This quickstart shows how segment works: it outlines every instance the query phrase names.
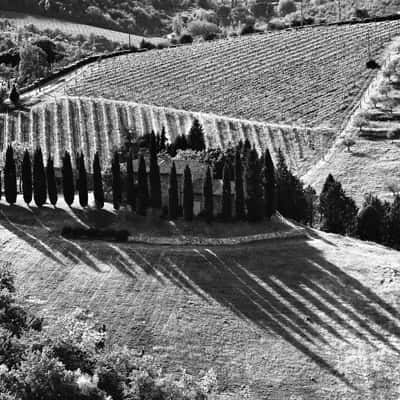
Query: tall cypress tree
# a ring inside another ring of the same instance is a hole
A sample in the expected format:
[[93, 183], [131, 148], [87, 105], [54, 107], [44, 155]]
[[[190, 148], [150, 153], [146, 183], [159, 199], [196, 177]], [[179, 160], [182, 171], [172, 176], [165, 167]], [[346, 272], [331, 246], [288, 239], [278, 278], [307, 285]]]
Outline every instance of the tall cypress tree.
[[246, 216], [245, 203], [244, 191], [243, 174], [243, 167], [241, 157], [241, 147], [238, 146], [236, 150], [235, 157], [235, 208], [236, 218], [240, 220], [244, 220]]
[[47, 192], [46, 177], [43, 160], [42, 152], [40, 147], [35, 150], [34, 154], [33, 167], [33, 184], [34, 200], [37, 206], [40, 207], [46, 202], [47, 196]]
[[231, 181], [231, 167], [228, 161], [225, 161], [223, 172], [223, 182], [222, 205], [222, 217], [224, 221], [230, 221], [232, 217], [232, 204]]
[[153, 131], [150, 138], [150, 170], [149, 174], [150, 182], [150, 203], [151, 207], [157, 209], [161, 208], [162, 204], [161, 185], [161, 180], [159, 167], [158, 163], [156, 137]]
[[6, 152], [6, 157], [4, 169], [4, 185], [5, 195], [6, 201], [10, 204], [15, 204], [17, 196], [17, 185], [16, 172], [16, 168], [13, 149], [11, 145], [8, 145]]
[[120, 167], [119, 155], [117, 151], [114, 154], [112, 161], [112, 178], [113, 200], [113, 205], [114, 209], [118, 210], [122, 201], [122, 181]]
[[62, 160], [62, 178], [63, 192], [65, 201], [70, 208], [74, 200], [75, 190], [73, 172], [70, 154], [66, 151]]
[[204, 206], [204, 210], [203, 210], [206, 221], [211, 222], [213, 219], [214, 214], [213, 195], [213, 188], [211, 171], [210, 167], [207, 167], [206, 176], [204, 181], [203, 190]]
[[179, 210], [179, 200], [178, 187], [176, 169], [175, 163], [173, 162], [170, 173], [169, 180], [169, 187], [168, 191], [169, 197], [169, 205], [168, 209], [169, 213], [169, 218], [172, 219], [176, 219], [178, 218]]
[[47, 162], [46, 170], [47, 186], [49, 199], [51, 204], [54, 206], [56, 205], [58, 199], [57, 188], [56, 180], [55, 175], [53, 159], [49, 156]]
[[168, 142], [166, 134], [165, 127], [163, 126], [162, 128], [160, 140], [159, 147], [159, 151], [165, 151], [167, 148], [167, 142]]
[[136, 190], [134, 176], [132, 151], [130, 151], [127, 158], [127, 164], [126, 168], [127, 170], [125, 186], [126, 190], [126, 198], [127, 204], [131, 206], [132, 210], [136, 210]]
[[187, 164], [184, 171], [184, 177], [183, 200], [183, 216], [186, 221], [192, 221], [194, 216], [193, 209], [194, 197], [191, 170]]
[[246, 179], [246, 195], [247, 217], [249, 221], [254, 222], [260, 221], [262, 218], [264, 213], [263, 200], [263, 191], [261, 175], [261, 167], [257, 152], [253, 147], [248, 156], [245, 175]]
[[142, 154], [139, 159], [138, 178], [138, 185], [136, 212], [140, 215], [146, 216], [146, 211], [149, 205], [149, 199], [148, 180], [146, 167], [146, 163]]
[[104, 196], [103, 183], [102, 179], [100, 161], [98, 153], [96, 152], [94, 157], [93, 164], [93, 187], [95, 204], [97, 209], [102, 209], [104, 206]]
[[88, 204], [88, 190], [87, 175], [84, 156], [82, 151], [77, 159], [78, 165], [78, 180], [77, 184], [79, 193], [79, 202], [81, 206], [81, 207], [85, 208]]
[[33, 171], [33, 179], [34, 201], [38, 207], [44, 206], [42, 205], [46, 203], [47, 195], [47, 189], [45, 169], [44, 167], [42, 151], [39, 146], [36, 150], [34, 154]]
[[266, 149], [264, 157], [264, 194], [265, 214], [266, 218], [270, 219], [275, 212], [276, 208], [276, 187], [275, 170], [273, 162], [270, 153], [268, 149]]
[[22, 180], [22, 184], [23, 196], [24, 200], [27, 205], [32, 201], [32, 166], [29, 151], [25, 150], [21, 168]]
[[193, 123], [188, 135], [187, 142], [188, 148], [189, 148], [196, 151], [200, 151], [205, 150], [206, 147], [205, 142], [205, 137], [203, 129], [198, 119], [194, 119]]

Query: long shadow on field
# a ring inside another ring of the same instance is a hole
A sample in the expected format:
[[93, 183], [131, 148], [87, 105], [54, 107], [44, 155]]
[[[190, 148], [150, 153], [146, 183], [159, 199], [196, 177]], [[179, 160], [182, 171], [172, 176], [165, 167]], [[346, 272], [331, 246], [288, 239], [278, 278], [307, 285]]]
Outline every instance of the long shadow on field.
[[[322, 357], [322, 353], [326, 347], [332, 347], [330, 351], [334, 353], [333, 339], [351, 344], [354, 337], [374, 347], [380, 342], [395, 352], [400, 351], [387, 337], [400, 338], [399, 312], [370, 289], [335, 265], [325, 259], [318, 249], [310, 245], [307, 240], [297, 240], [278, 243], [258, 244], [235, 250], [223, 248], [197, 249], [177, 255], [168, 250], [164, 256], [170, 258], [182, 276], [200, 291], [231, 310], [241, 318], [251, 321], [264, 331], [281, 337], [319, 365], [350, 386], [349, 381]], [[168, 267], [159, 270], [168, 278], [164, 270]]]
[[133, 276], [132, 272], [123, 258], [123, 254], [107, 244], [101, 247], [99, 254], [93, 254], [90, 250], [91, 247], [86, 245], [84, 241], [74, 241], [66, 239], [59, 235], [63, 225], [79, 224], [79, 220], [74, 220], [69, 213], [59, 208], [54, 209], [47, 206], [40, 209], [35, 208], [29, 209], [25, 207], [15, 206], [11, 206], [0, 204], [0, 224], [19, 238], [27, 243], [45, 256], [59, 264], [64, 265], [66, 259], [74, 263], [81, 263], [92, 268], [98, 272], [102, 272], [98, 264], [107, 258], [107, 263], [114, 266], [123, 273]]

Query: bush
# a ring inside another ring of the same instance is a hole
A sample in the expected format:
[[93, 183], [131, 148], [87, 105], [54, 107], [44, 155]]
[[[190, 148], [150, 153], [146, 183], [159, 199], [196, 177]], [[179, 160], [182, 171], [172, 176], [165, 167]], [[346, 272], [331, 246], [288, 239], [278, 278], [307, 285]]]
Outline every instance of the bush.
[[220, 31], [217, 25], [206, 21], [202, 21], [196, 20], [191, 22], [190, 22], [187, 27], [188, 32], [193, 36], [202, 36], [213, 33], [216, 34], [220, 33]]
[[297, 9], [296, 4], [293, 0], [280, 0], [278, 6], [278, 11], [281, 16], [285, 16], [291, 13], [296, 12]]
[[187, 34], [183, 34], [179, 39], [179, 43], [182, 44], [189, 44], [193, 43], [193, 37], [189, 34], [185, 33]]
[[269, 21], [268, 25], [268, 29], [271, 30], [278, 30], [287, 29], [289, 26], [285, 20], [278, 18], [273, 18]]
[[129, 237], [129, 232], [126, 230], [100, 229], [94, 228], [89, 228], [77, 227], [65, 226], [62, 230], [61, 235], [66, 238], [71, 239], [77, 239], [84, 238], [94, 240], [100, 239], [110, 240], [114, 240], [120, 242], [127, 242]]

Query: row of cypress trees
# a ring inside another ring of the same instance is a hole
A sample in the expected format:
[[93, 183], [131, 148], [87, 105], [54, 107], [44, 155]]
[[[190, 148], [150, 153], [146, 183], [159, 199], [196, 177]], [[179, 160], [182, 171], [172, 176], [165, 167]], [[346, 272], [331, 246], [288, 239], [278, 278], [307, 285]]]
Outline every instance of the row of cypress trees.
[[[268, 149], [260, 160], [255, 149], [247, 149], [244, 153], [242, 146], [237, 146], [233, 171], [230, 161], [225, 162], [223, 170], [222, 219], [227, 221], [232, 219], [234, 213], [238, 219], [246, 219], [256, 221], [273, 214], [276, 206], [275, 171]], [[114, 153], [111, 164], [112, 176], [112, 192], [114, 209], [118, 209], [123, 200], [140, 215], [145, 215], [147, 208], [162, 209], [161, 177], [158, 162], [156, 137], [153, 133], [150, 137], [150, 167], [148, 179], [145, 158], [141, 156], [139, 162], [137, 185], [134, 181], [133, 162], [132, 152], [127, 156], [126, 177], [122, 178], [118, 151]], [[53, 159], [49, 157], [45, 168], [41, 149], [37, 148], [33, 155], [33, 166], [29, 152], [25, 151], [21, 167], [23, 199], [28, 205], [34, 200], [35, 204], [40, 207], [47, 202], [47, 196], [51, 204], [55, 206], [58, 198]], [[88, 206], [88, 181], [83, 153], [77, 155], [77, 178], [75, 183], [70, 153], [65, 152], [62, 161], [62, 185], [64, 200], [70, 207], [74, 201], [76, 189], [79, 194], [79, 202], [82, 207]], [[178, 182], [175, 164], [173, 163], [169, 177], [168, 215], [173, 220], [182, 214], [186, 220], [192, 220], [194, 216], [193, 211], [194, 198], [192, 177], [189, 165], [184, 169], [183, 198], [182, 205], [179, 204]], [[16, 203], [17, 191], [16, 167], [12, 147], [8, 146], [6, 153], [6, 159], [4, 171], [4, 184], [6, 201], [11, 204]], [[211, 169], [207, 167], [203, 188], [204, 204], [203, 215], [210, 222], [215, 216], [213, 197], [213, 186]], [[96, 152], [93, 163], [93, 189], [96, 208], [104, 207], [104, 196], [103, 181], [99, 157]], [[231, 181], [233, 175], [235, 180], [235, 195], [233, 200]]]

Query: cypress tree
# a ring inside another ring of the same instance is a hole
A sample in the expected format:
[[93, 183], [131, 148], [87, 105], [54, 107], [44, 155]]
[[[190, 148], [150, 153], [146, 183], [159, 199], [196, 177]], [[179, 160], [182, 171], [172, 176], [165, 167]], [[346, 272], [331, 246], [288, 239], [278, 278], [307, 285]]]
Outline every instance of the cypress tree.
[[184, 178], [183, 201], [183, 211], [184, 219], [187, 221], [192, 221], [194, 216], [193, 211], [193, 207], [194, 197], [193, 190], [192, 177], [190, 169], [188, 165], [185, 167], [184, 174]]
[[150, 173], [149, 171], [150, 177], [150, 201], [151, 207], [157, 209], [161, 208], [162, 204], [161, 185], [161, 180], [159, 167], [158, 163], [157, 152], [156, 137], [153, 131], [150, 138]]
[[87, 207], [88, 203], [88, 191], [87, 174], [85, 165], [85, 161], [83, 153], [80, 153], [79, 157], [77, 158], [78, 166], [78, 180], [77, 184], [79, 193], [79, 200], [80, 206], [84, 208]]
[[205, 143], [204, 132], [202, 127], [198, 119], [194, 119], [193, 123], [188, 135], [187, 142], [188, 148], [189, 148], [196, 151], [201, 151], [206, 149]]
[[25, 150], [23, 159], [22, 164], [21, 172], [22, 174], [22, 184], [23, 196], [24, 200], [27, 205], [32, 201], [32, 168], [30, 156], [28, 150]]
[[307, 200], [305, 188], [300, 180], [290, 172], [287, 166], [281, 150], [278, 150], [278, 160], [276, 172], [276, 199], [277, 209], [284, 217], [293, 219], [306, 224], [310, 219], [308, 215], [310, 207]]
[[33, 170], [33, 182], [34, 200], [37, 206], [40, 207], [46, 202], [47, 196], [47, 192], [46, 177], [43, 160], [42, 152], [39, 146], [34, 153]]
[[93, 187], [95, 204], [97, 209], [102, 209], [104, 206], [104, 196], [103, 183], [102, 179], [100, 161], [98, 153], [96, 152], [94, 157], [93, 164]]
[[235, 206], [236, 218], [240, 220], [244, 220], [246, 216], [245, 205], [244, 194], [243, 173], [243, 169], [241, 157], [241, 147], [237, 147], [235, 155]]
[[2, 198], [2, 179], [1, 175], [2, 171], [0, 169], [0, 201]]
[[275, 170], [273, 162], [270, 153], [268, 149], [266, 149], [264, 157], [264, 192], [265, 214], [266, 218], [270, 219], [275, 212], [276, 208], [276, 187]]
[[166, 134], [165, 128], [163, 125], [161, 133], [159, 148], [159, 151], [165, 151], [167, 148], [167, 142], [168, 142]]
[[15, 84], [14, 84], [11, 91], [9, 95], [9, 98], [14, 105], [19, 105], [20, 95]]
[[122, 183], [120, 167], [119, 155], [117, 151], [114, 154], [112, 161], [112, 178], [113, 200], [113, 206], [115, 210], [119, 210], [122, 199]]
[[207, 222], [211, 222], [213, 219], [214, 214], [213, 197], [213, 190], [212, 177], [210, 167], [207, 167], [206, 176], [204, 182], [203, 188], [204, 206], [204, 215]]
[[264, 212], [263, 205], [263, 192], [261, 174], [261, 167], [257, 152], [253, 147], [248, 156], [245, 175], [246, 179], [246, 195], [247, 217], [250, 222], [257, 222], [261, 220], [263, 216]]
[[13, 149], [11, 145], [8, 145], [6, 152], [6, 157], [4, 169], [4, 184], [5, 196], [7, 203], [11, 204], [15, 204], [17, 197], [17, 185], [16, 172], [16, 168]]
[[136, 212], [140, 215], [146, 216], [146, 211], [149, 205], [149, 199], [148, 180], [145, 160], [142, 154], [139, 161], [138, 176], [138, 185]]
[[223, 220], [227, 222], [232, 219], [232, 204], [231, 181], [231, 167], [227, 160], [224, 165], [223, 174], [223, 182], [222, 205], [222, 216]]
[[53, 159], [49, 156], [47, 162], [46, 170], [47, 186], [49, 199], [51, 204], [54, 206], [56, 205], [58, 199], [57, 188], [56, 180], [55, 176]]
[[169, 214], [169, 218], [172, 219], [176, 219], [178, 218], [179, 208], [179, 202], [178, 187], [176, 170], [175, 163], [173, 162], [170, 173], [169, 180], [169, 191], [168, 189], [169, 197], [169, 209], [168, 207]]
[[66, 151], [62, 160], [62, 178], [63, 192], [65, 201], [70, 208], [74, 200], [75, 191], [74, 182], [73, 172], [70, 154]]
[[126, 186], [126, 196], [127, 204], [130, 205], [132, 210], [136, 210], [136, 192], [134, 176], [132, 151], [130, 151], [128, 155], [126, 168], [127, 170], [125, 188]]

